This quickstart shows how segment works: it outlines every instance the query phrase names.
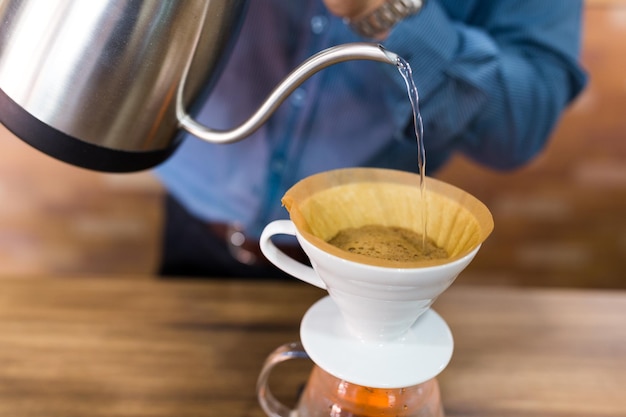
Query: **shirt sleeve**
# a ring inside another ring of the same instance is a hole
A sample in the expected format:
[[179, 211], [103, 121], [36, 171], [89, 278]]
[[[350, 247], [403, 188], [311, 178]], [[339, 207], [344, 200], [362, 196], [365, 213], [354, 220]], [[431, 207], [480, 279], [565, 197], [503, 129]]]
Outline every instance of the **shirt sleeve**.
[[[429, 0], [419, 14], [406, 19], [395, 27], [383, 45], [409, 62], [420, 97], [420, 106], [424, 123], [424, 139], [427, 158], [429, 153], [446, 155], [457, 149], [480, 163], [499, 169], [515, 168], [529, 161], [542, 149], [564, 108], [584, 87], [587, 78], [578, 63], [582, 13], [582, 2], [577, 0], [515, 0], [474, 2], [467, 0], [456, 1], [460, 10], [451, 10], [454, 1]], [[394, 106], [407, 127], [411, 116], [406, 97], [400, 94], [406, 90], [402, 84], [394, 100]]]

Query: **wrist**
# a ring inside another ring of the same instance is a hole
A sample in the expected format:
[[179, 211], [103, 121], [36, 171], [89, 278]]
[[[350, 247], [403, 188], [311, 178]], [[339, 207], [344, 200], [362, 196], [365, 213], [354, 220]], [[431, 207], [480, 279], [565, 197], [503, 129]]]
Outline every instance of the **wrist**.
[[352, 19], [345, 19], [354, 32], [364, 37], [374, 39], [383, 39], [396, 24], [407, 17], [418, 13], [423, 7], [426, 0], [386, 0], [381, 6], [370, 12], [362, 16]]

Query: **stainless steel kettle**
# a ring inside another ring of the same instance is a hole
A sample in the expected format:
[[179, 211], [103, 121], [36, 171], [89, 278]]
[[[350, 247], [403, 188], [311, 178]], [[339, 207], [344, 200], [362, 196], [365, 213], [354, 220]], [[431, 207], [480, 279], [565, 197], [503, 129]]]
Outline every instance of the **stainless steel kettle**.
[[102, 171], [123, 172], [149, 168], [167, 159], [176, 148], [181, 128], [209, 142], [228, 143], [243, 139], [259, 127], [291, 92], [314, 73], [334, 63], [356, 59], [374, 60], [396, 65], [398, 56], [376, 45], [364, 43], [347, 44], [325, 50], [304, 62], [280, 83], [256, 112], [240, 126], [226, 131], [217, 131], [196, 122], [190, 114], [195, 101], [209, 90], [227, 56], [245, 12], [246, 0], [0, 0], [0, 122], [19, 137], [47, 154], [75, 165]]

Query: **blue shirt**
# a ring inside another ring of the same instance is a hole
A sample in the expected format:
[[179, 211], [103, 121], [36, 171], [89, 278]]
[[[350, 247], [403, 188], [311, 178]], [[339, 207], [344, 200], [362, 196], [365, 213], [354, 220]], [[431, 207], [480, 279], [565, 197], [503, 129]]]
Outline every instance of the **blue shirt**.
[[[397, 24], [382, 45], [409, 61], [420, 97], [426, 153], [426, 174], [431, 175], [454, 152], [462, 152], [482, 164], [499, 169], [514, 168], [532, 159], [542, 148], [565, 106], [579, 93], [587, 80], [578, 63], [582, 6], [579, 0], [428, 0], [420, 13]], [[404, 81], [394, 66], [376, 62], [352, 61], [331, 66], [310, 78], [284, 102], [266, 124], [248, 138], [234, 144], [209, 144], [188, 134], [176, 153], [156, 170], [167, 190], [201, 220], [240, 223], [250, 236], [258, 236], [268, 221], [288, 216], [280, 201], [285, 191], [303, 177], [326, 170], [356, 166], [372, 166], [417, 171], [417, 146], [412, 124], [412, 113]], [[342, 43], [362, 41], [341, 19], [329, 14], [320, 0], [252, 0], [238, 40], [220, 79], [196, 118], [213, 129], [234, 129], [253, 113], [272, 90], [293, 68], [318, 51]]]

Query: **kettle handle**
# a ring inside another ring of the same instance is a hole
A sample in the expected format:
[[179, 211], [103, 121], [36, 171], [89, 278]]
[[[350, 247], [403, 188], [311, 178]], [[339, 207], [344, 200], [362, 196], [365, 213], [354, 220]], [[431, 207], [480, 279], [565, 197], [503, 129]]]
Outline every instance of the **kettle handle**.
[[257, 381], [257, 398], [262, 408], [269, 417], [291, 417], [293, 410], [283, 404], [275, 398], [270, 389], [268, 383], [271, 372], [276, 365], [285, 361], [298, 358], [303, 359], [309, 359], [308, 355], [305, 351], [300, 342], [292, 342], [281, 346], [277, 348], [267, 357]]
[[177, 92], [176, 105], [176, 116], [181, 128], [199, 138], [212, 143], [232, 143], [245, 138], [262, 126], [272, 114], [291, 93], [312, 75], [329, 66], [338, 63], [351, 60], [372, 60], [398, 66], [399, 56], [374, 43], [355, 42], [328, 48], [319, 52], [306, 60], [292, 71], [270, 94], [253, 115], [239, 126], [229, 130], [220, 131], [209, 128], [197, 121], [186, 112], [183, 99], [184, 81], [180, 85]]

